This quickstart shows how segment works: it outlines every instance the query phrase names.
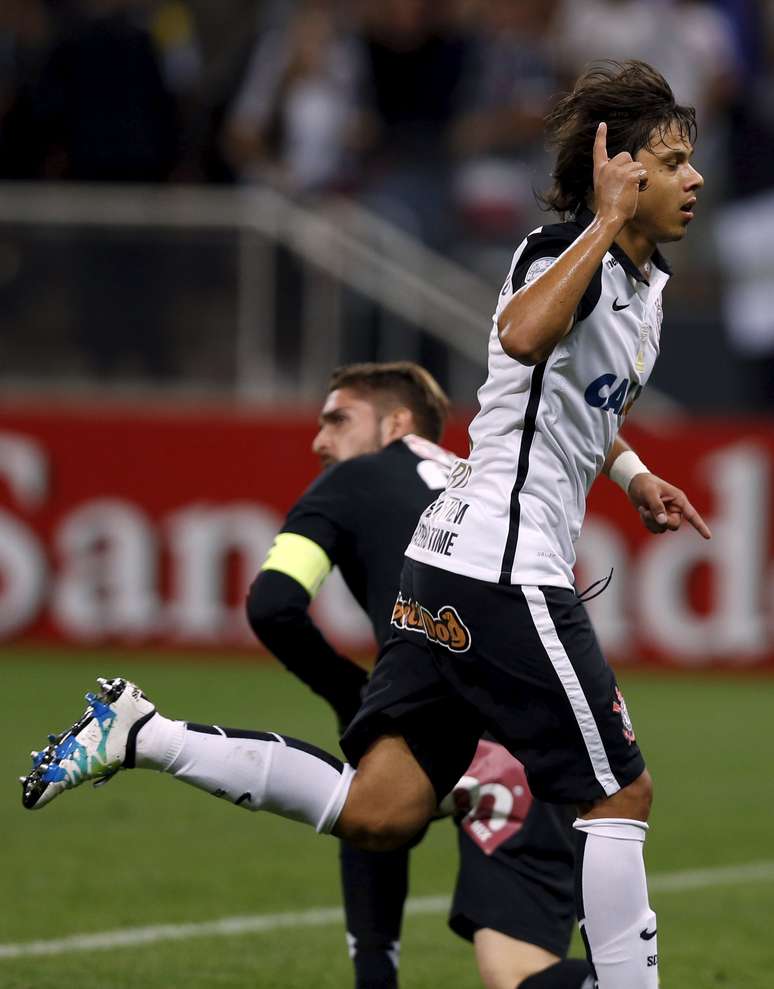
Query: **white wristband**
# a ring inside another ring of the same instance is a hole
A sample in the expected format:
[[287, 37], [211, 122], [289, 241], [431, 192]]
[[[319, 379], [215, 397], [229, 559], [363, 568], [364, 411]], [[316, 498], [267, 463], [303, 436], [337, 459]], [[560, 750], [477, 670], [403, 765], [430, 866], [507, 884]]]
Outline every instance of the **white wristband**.
[[611, 466], [608, 475], [610, 479], [618, 485], [626, 494], [633, 478], [638, 474], [650, 472], [633, 450], [626, 450], [617, 457]]

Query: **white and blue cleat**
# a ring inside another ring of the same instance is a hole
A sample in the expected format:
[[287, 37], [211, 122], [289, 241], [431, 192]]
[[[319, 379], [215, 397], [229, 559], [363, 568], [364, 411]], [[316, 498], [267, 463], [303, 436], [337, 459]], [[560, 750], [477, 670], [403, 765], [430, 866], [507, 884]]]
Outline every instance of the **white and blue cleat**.
[[96, 785], [106, 782], [121, 769], [134, 767], [136, 738], [140, 728], [155, 714], [155, 708], [137, 686], [122, 678], [107, 679], [99, 678], [100, 694], [86, 693], [88, 707], [80, 719], [62, 734], [48, 736], [49, 745], [39, 752], [32, 752], [33, 768], [29, 774], [20, 778], [23, 790], [22, 803], [28, 809], [38, 809], [63, 792], [90, 780]]

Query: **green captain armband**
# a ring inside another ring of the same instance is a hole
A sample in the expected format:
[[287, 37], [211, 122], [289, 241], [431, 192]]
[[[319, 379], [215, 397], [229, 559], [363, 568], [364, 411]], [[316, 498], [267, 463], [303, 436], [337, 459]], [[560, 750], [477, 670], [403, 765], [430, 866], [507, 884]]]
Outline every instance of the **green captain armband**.
[[323, 549], [311, 539], [295, 533], [281, 532], [277, 536], [261, 568], [262, 571], [277, 571], [287, 575], [303, 586], [311, 598], [314, 598], [332, 568], [331, 561]]

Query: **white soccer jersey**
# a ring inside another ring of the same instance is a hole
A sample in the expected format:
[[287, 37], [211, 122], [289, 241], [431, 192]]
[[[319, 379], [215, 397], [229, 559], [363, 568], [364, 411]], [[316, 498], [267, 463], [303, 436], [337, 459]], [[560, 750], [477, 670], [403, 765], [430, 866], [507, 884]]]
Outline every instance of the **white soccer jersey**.
[[574, 327], [544, 362], [528, 368], [507, 355], [500, 344], [496, 319], [512, 295], [527, 282], [535, 279], [579, 236], [593, 217], [586, 209], [573, 221], [538, 228], [519, 245], [497, 307], [489, 343], [487, 380], [478, 392], [480, 410], [470, 426], [471, 454], [453, 465], [445, 491], [424, 513], [405, 555], [440, 568], [492, 582], [573, 587], [574, 543], [581, 531], [588, 491], [598, 475], [624, 417], [649, 378], [659, 350], [662, 293], [670, 270], [658, 251], [652, 257], [650, 277], [646, 280], [625, 253], [614, 243], [595, 274], [579, 306]]

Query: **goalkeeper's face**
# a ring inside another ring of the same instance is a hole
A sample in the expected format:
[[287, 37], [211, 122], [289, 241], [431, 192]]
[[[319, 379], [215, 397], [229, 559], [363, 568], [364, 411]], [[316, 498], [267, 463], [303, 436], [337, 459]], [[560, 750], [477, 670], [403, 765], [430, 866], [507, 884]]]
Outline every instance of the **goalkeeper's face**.
[[313, 451], [320, 459], [324, 467], [365, 454], [376, 452], [384, 446], [383, 415], [373, 403], [350, 389], [343, 388], [332, 391], [327, 397], [319, 418], [319, 430], [312, 444]]

